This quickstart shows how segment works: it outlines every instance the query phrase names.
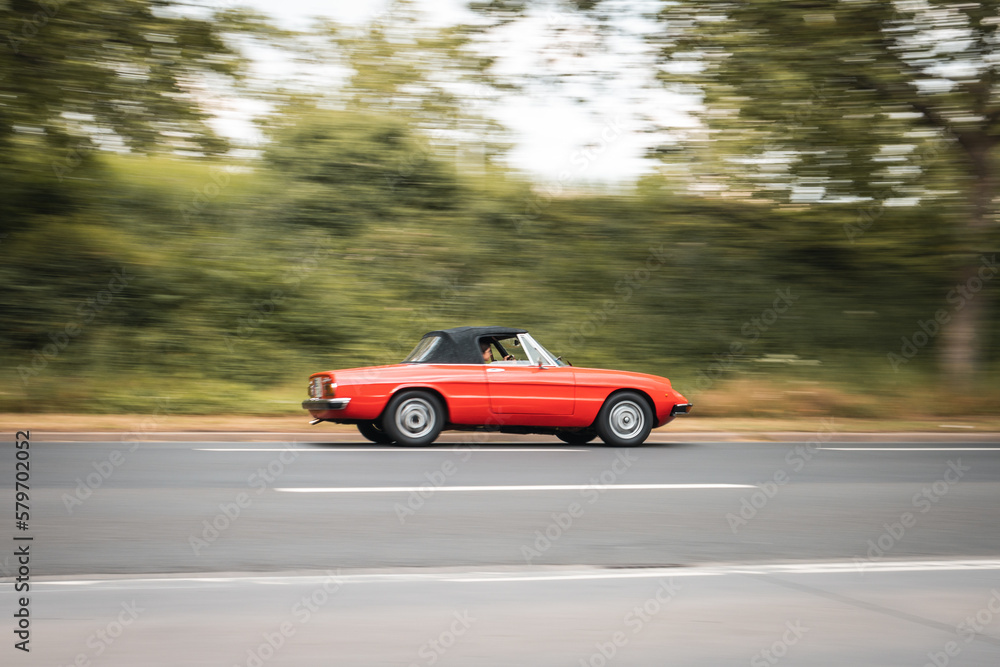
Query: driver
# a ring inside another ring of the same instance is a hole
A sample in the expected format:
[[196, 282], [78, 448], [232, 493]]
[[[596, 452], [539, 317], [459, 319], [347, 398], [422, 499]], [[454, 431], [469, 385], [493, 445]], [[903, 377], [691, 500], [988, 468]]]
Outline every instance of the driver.
[[[496, 341], [489, 339], [482, 339], [480, 342], [480, 346], [484, 363], [488, 364], [496, 360], [493, 354], [492, 343]], [[515, 359], [512, 355], [508, 354], [502, 358], [505, 361], [514, 361]]]

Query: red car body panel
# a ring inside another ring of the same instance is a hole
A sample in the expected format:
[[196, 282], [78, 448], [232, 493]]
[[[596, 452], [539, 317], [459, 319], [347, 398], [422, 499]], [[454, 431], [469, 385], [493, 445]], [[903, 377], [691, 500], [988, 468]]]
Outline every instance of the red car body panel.
[[323, 398], [350, 398], [346, 408], [335, 410], [308, 410], [314, 418], [334, 422], [351, 423], [378, 420], [393, 395], [404, 389], [428, 389], [440, 395], [445, 402], [448, 424], [455, 426], [519, 426], [549, 428], [585, 428], [591, 426], [608, 396], [619, 390], [633, 390], [644, 394], [651, 402], [657, 428], [671, 422], [674, 406], [687, 404], [687, 400], [672, 388], [669, 380], [657, 376], [623, 371], [570, 367], [481, 364], [407, 364], [330, 371], [313, 374], [310, 379], [330, 377], [332, 389]]

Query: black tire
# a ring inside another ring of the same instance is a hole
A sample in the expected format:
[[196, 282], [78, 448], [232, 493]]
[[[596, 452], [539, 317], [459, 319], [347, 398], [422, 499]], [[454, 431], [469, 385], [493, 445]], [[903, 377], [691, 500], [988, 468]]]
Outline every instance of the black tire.
[[570, 445], [582, 445], [590, 442], [597, 437], [597, 432], [588, 429], [577, 431], [560, 431], [555, 434], [557, 438]]
[[606, 400], [599, 413], [596, 422], [596, 429], [602, 440], [610, 446], [623, 447], [638, 446], [646, 440], [653, 427], [653, 416], [652, 411], [646, 399], [636, 392], [625, 391], [613, 395]]
[[430, 445], [437, 437], [445, 424], [445, 411], [439, 399], [429, 392], [416, 390], [402, 392], [391, 399], [382, 418], [382, 429], [394, 443], [401, 446], [418, 447]]
[[361, 422], [357, 424], [360, 434], [370, 441], [377, 444], [389, 444], [393, 441], [385, 432], [378, 422]]

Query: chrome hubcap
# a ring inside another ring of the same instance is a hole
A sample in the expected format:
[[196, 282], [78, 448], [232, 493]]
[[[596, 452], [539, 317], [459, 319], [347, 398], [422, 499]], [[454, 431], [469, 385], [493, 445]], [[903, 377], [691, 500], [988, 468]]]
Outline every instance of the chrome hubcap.
[[622, 439], [627, 440], [634, 438], [643, 430], [645, 418], [641, 407], [633, 401], [626, 400], [615, 405], [610, 414], [610, 427], [614, 435]]
[[436, 418], [433, 407], [429, 402], [421, 398], [411, 398], [404, 401], [397, 410], [395, 420], [397, 428], [411, 438], [420, 438], [432, 431], [435, 426]]

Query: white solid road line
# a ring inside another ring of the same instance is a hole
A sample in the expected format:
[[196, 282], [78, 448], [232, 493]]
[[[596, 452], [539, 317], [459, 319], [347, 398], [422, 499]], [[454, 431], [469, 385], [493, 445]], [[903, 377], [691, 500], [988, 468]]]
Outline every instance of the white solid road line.
[[436, 492], [528, 491], [607, 490], [652, 490], [675, 489], [718, 489], [757, 488], [753, 485], [739, 484], [680, 484], [613, 484], [607, 485], [591, 484], [549, 485], [488, 485], [466, 486], [438, 486], [360, 487], [285, 487], [273, 489], [279, 492], [304, 493], [402, 493], [431, 491]]
[[370, 447], [348, 448], [335, 447], [329, 448], [239, 448], [196, 448], [195, 451], [232, 452], [281, 452], [290, 451], [298, 453], [302, 452], [323, 453], [354, 452], [489, 452], [568, 452], [589, 451], [584, 449], [562, 448], [509, 448], [464, 446], [459, 448], [442, 448]]
[[879, 451], [916, 451], [939, 452], [973, 451], [1000, 451], [1000, 447], [964, 447], [966, 448], [952, 447], [935, 448], [929, 447], [851, 447], [821, 447], [820, 451], [856, 451], [860, 452]]
[[[492, 571], [469, 571], [345, 573], [330, 571], [325, 574], [308, 573], [272, 575], [246, 574], [163, 577], [122, 577], [70, 580], [40, 580], [33, 578], [32, 587], [48, 591], [74, 587], [86, 590], [97, 588], [155, 588], [174, 589], [194, 586], [255, 584], [260, 585], [330, 585], [378, 583], [486, 583], [602, 580], [746, 575], [868, 575], [880, 573], [970, 571], [1000, 571], [1000, 559], [957, 559], [955, 560], [866, 562], [862, 563], [843, 561], [825, 562], [738, 564], [679, 567], [661, 567], [632, 570], [592, 568]], [[3, 582], [0, 587], [12, 586], [14, 582]]]
[[678, 577], [695, 576], [722, 576], [738, 574], [771, 575], [832, 574], [859, 574], [905, 572], [957, 571], [962, 570], [1000, 570], [1000, 560], [957, 560], [951, 561], [842, 562], [756, 564], [660, 568], [644, 568], [639, 571], [596, 570], [588, 572], [573, 571], [528, 575], [504, 572], [452, 576], [448, 581], [475, 583], [514, 581], [549, 581]]

